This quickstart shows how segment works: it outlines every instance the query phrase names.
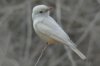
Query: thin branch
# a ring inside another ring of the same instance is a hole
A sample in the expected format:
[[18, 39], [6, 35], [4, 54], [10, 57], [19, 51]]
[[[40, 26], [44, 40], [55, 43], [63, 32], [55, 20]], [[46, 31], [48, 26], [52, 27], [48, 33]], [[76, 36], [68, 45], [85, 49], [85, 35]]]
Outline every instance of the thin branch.
[[61, 26], [62, 26], [61, 21], [61, 8], [62, 2], [61, 4], [62, 1], [61, 0], [57, 0], [56, 3], [56, 13], [57, 21], [60, 25]]
[[26, 61], [29, 57], [29, 53], [32, 41], [32, 31], [31, 18], [31, 0], [26, 1], [27, 5], [26, 3], [27, 11], [27, 39], [26, 43], [27, 41], [26, 45], [25, 58]]
[[[39, 46], [37, 47], [36, 47], [34, 51], [36, 52], [33, 52], [30, 57], [30, 60], [32, 60], [36, 57], [40, 50], [43, 46], [42, 45], [37, 45]], [[41, 42], [37, 43], [39, 44]], [[35, 40], [35, 39], [34, 38], [34, 40]], [[35, 51], [35, 50], [36, 50], [37, 51]]]
[[72, 65], [73, 66], [77, 66], [75, 61], [72, 55], [72, 51], [67, 47], [65, 46], [66, 51], [67, 49], [67, 54], [70, 61]]
[[89, 43], [88, 47], [87, 56], [87, 63], [86, 64], [87, 66], [91, 66], [91, 64], [92, 64], [89, 60], [92, 54], [93, 48], [94, 43], [93, 45], [93, 43], [95, 38], [94, 33], [94, 31], [92, 31]]
[[35, 64], [35, 66], [37, 66], [37, 65], [42, 57], [44, 52], [48, 47], [50, 45], [47, 44], [42, 50], [40, 55], [38, 59]]

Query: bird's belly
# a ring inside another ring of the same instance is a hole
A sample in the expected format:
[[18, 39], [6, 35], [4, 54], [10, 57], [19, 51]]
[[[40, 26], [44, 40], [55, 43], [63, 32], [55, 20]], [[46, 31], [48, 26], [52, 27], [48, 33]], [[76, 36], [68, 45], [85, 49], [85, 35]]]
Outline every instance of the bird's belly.
[[48, 43], [49, 44], [55, 44], [59, 41], [57, 41], [49, 36], [45, 35], [46, 34], [41, 33], [38, 31], [36, 31], [37, 34], [43, 41]]
[[46, 41], [50, 38], [49, 37], [37, 30], [35, 30], [36, 34], [44, 41]]

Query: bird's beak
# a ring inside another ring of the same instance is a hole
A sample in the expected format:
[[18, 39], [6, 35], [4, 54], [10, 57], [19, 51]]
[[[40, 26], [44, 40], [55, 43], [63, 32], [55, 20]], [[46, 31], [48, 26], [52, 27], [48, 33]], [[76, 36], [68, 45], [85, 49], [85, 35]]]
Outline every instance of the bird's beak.
[[48, 9], [49, 11], [53, 9], [53, 7], [48, 7]]
[[51, 11], [53, 8], [54, 7], [48, 7], [47, 11]]

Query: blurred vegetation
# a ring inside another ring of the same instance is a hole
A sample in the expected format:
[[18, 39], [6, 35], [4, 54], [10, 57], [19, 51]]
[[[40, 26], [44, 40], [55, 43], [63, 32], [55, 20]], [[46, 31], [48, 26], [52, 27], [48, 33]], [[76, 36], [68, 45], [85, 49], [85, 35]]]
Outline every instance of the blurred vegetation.
[[58, 24], [62, 26], [63, 29], [67, 32], [70, 37], [76, 44], [80, 51], [81, 50], [87, 57], [87, 61], [82, 61], [76, 54], [72, 53], [72, 60], [68, 58], [68, 54], [65, 50], [63, 46], [59, 44], [57, 45], [50, 46], [45, 52], [38, 65], [39, 66], [99, 66], [100, 64], [100, 23], [100, 0], [0, 0], [0, 66], [34, 66], [35, 62], [36, 64], [37, 59], [39, 56], [41, 51], [46, 43], [42, 42], [36, 35], [32, 26], [32, 18], [31, 16], [32, 12], [32, 8], [37, 5], [42, 4], [49, 5], [47, 6], [51, 6], [55, 9], [53, 11], [52, 9], [51, 15], [58, 23]]

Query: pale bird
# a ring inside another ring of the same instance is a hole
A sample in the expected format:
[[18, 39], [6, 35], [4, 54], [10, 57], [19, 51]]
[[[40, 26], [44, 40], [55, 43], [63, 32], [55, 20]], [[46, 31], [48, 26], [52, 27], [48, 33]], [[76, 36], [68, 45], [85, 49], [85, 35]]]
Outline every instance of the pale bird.
[[56, 22], [50, 15], [50, 10], [51, 8], [45, 5], [38, 5], [34, 7], [32, 12], [33, 26], [35, 31], [40, 38], [49, 44], [53, 44], [60, 43], [67, 47], [68, 48], [69, 48], [75, 52], [81, 59], [85, 60], [86, 58], [86, 56], [78, 50], [73, 42], [72, 42], [67, 34]]

